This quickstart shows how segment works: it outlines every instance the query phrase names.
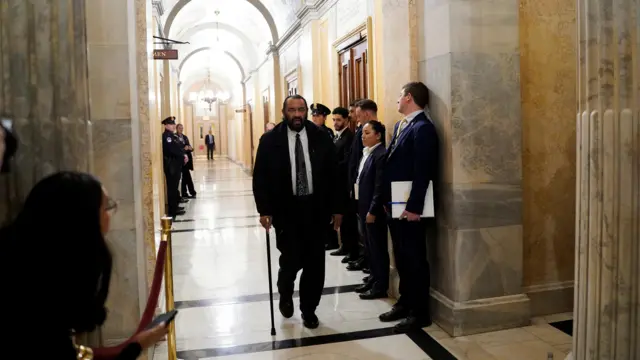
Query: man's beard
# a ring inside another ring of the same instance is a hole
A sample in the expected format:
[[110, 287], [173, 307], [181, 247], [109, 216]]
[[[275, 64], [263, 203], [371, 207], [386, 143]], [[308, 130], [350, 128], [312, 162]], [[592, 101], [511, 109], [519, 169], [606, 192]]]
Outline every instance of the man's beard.
[[293, 131], [297, 132], [301, 131], [304, 127], [305, 119], [301, 117], [293, 117], [291, 118], [285, 117], [285, 121], [288, 127]]

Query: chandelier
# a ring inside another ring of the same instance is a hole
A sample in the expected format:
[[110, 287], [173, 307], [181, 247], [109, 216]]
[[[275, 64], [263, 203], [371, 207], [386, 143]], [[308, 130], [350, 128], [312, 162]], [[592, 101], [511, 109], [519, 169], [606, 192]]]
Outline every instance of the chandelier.
[[198, 95], [198, 99], [204, 103], [208, 104], [209, 111], [212, 111], [212, 106], [218, 99], [213, 90], [212, 85], [211, 87], [210, 71], [208, 71], [208, 75], [203, 86]]

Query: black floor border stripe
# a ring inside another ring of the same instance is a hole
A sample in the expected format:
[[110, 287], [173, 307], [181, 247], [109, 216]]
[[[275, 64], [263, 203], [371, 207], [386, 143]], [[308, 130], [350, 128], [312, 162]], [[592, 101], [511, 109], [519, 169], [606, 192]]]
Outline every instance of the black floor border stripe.
[[551, 322], [548, 324], [560, 331], [570, 336], [572, 336], [573, 330], [573, 319], [570, 319], [566, 320]]
[[176, 357], [186, 360], [198, 360], [203, 358], [216, 357], [280, 350], [320, 345], [382, 337], [395, 335], [391, 327], [377, 329], [326, 335], [283, 340], [226, 347], [207, 349], [179, 351]]
[[[265, 293], [261, 294], [257, 294], [234, 297], [225, 297], [197, 300], [175, 301], [175, 309], [182, 309], [202, 307], [210, 306], [227, 305], [240, 304], [264, 301], [269, 301], [269, 293]], [[322, 295], [328, 295], [352, 292], [362, 284], [355, 284], [353, 285], [347, 285], [331, 287], [324, 287]], [[279, 300], [279, 294], [274, 291], [274, 301]], [[298, 299], [299, 295], [299, 292], [295, 290], [293, 297]]]
[[[334, 334], [273, 341], [234, 346], [216, 348], [178, 351], [176, 357], [186, 360], [199, 360], [203, 358], [223, 357], [227, 356], [289, 349], [330, 344], [335, 343], [371, 339], [392, 336], [402, 336], [393, 332], [393, 327], [386, 327], [382, 328]], [[433, 338], [423, 330], [419, 330], [411, 333], [405, 334], [410, 339], [427, 355], [434, 360], [458, 360]]]
[[425, 331], [423, 330], [407, 333], [407, 336], [425, 353], [433, 360], [457, 360], [457, 358], [452, 354], [434, 338]]
[[201, 231], [208, 231], [212, 232], [222, 230], [229, 229], [250, 228], [254, 228], [261, 227], [261, 225], [259, 224], [255, 224], [254, 225], [250, 225], [228, 226], [223, 226], [212, 228], [200, 228], [178, 229], [174, 229], [170, 231], [173, 233], [183, 233]]

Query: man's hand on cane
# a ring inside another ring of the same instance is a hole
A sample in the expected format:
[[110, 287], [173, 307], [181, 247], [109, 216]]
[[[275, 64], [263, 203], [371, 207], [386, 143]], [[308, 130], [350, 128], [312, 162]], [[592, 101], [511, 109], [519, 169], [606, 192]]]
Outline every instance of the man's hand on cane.
[[264, 229], [265, 228], [267, 231], [271, 229], [270, 228], [272, 223], [272, 217], [270, 216], [260, 216], [260, 223]]

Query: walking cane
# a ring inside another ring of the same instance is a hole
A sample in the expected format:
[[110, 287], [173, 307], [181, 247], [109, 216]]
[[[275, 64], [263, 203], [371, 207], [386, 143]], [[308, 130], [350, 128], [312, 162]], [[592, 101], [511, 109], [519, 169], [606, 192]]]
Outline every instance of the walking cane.
[[271, 250], [270, 241], [270, 234], [269, 230], [266, 230], [266, 235], [267, 257], [268, 272], [270, 303], [271, 327], [271, 335], [275, 337], [276, 333], [274, 322], [274, 306], [273, 297], [272, 280], [271, 259], [270, 248]]

